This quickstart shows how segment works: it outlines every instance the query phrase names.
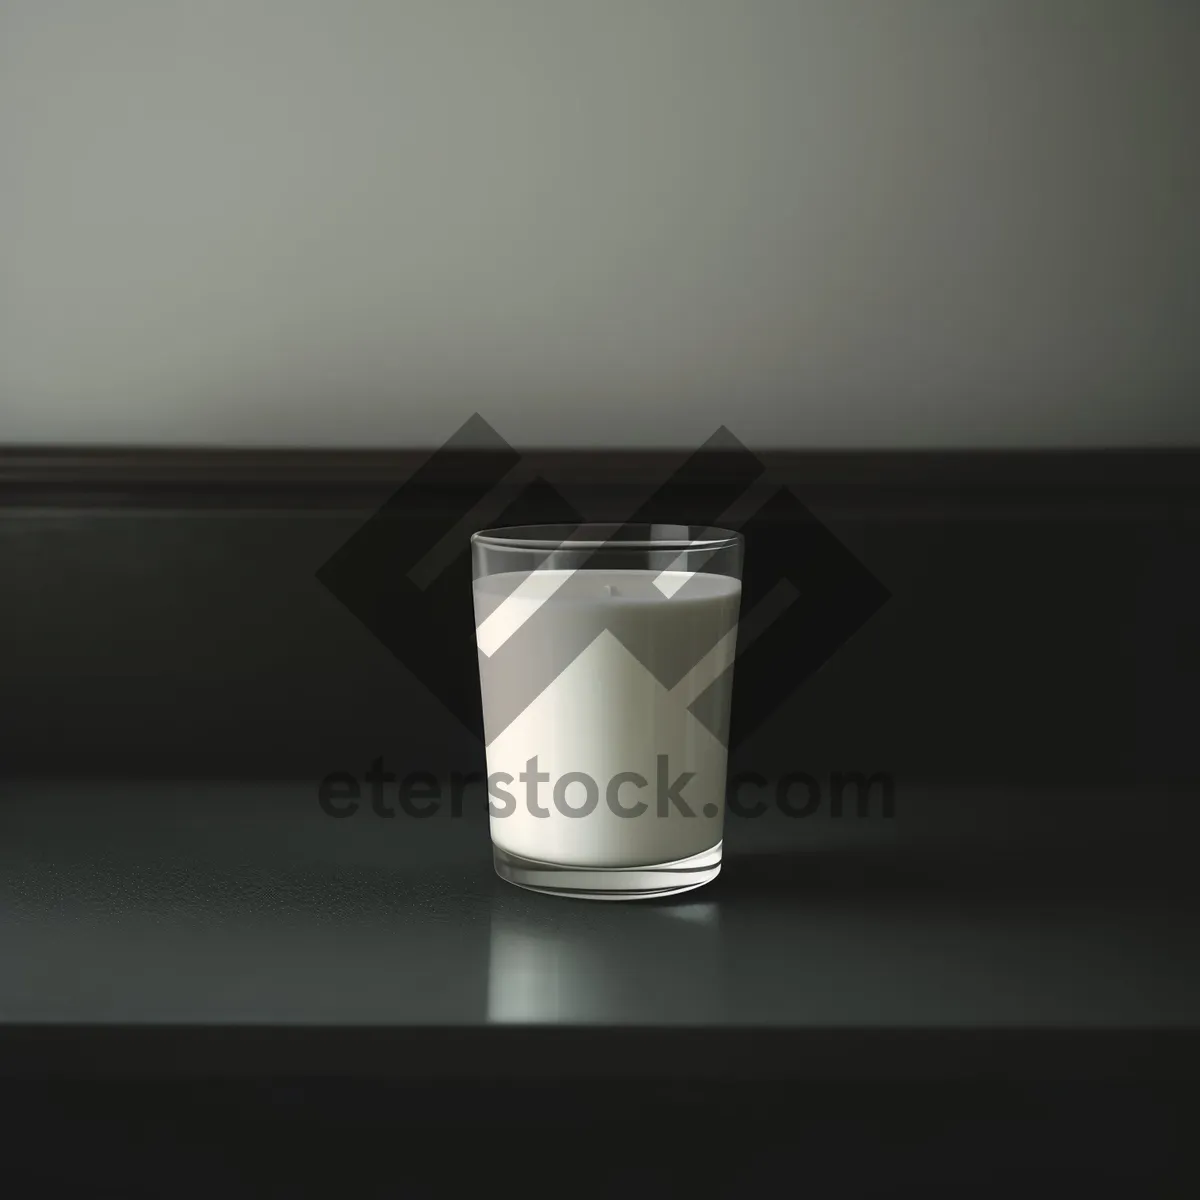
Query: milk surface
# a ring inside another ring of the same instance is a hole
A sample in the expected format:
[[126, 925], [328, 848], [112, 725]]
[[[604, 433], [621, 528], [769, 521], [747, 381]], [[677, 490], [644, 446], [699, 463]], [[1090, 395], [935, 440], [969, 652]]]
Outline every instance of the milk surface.
[[[475, 603], [494, 843], [511, 853], [543, 862], [579, 866], [636, 866], [673, 862], [708, 849], [721, 840], [725, 801], [728, 705], [740, 593], [740, 581], [726, 576], [650, 570], [581, 570], [492, 575], [475, 581]], [[536, 779], [528, 768], [536, 756]]]

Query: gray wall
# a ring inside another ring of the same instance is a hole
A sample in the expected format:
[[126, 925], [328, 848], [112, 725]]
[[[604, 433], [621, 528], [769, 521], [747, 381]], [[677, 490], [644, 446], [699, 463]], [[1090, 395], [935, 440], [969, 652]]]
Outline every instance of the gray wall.
[[121, 0], [0, 0], [0, 440], [17, 441], [339, 444], [436, 443], [476, 408], [519, 443], [691, 444], [723, 421], [751, 445], [946, 446], [1200, 442], [1200, 4], [1180, 0]]

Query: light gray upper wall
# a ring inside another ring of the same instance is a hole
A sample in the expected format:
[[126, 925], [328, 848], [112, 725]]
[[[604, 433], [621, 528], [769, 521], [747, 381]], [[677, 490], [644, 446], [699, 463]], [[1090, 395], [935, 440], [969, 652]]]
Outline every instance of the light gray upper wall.
[[476, 409], [517, 443], [692, 444], [723, 422], [752, 446], [985, 446], [1200, 443], [1200, 3], [1172, 0], [0, 0], [0, 440], [27, 442], [342, 444], [436, 443]]

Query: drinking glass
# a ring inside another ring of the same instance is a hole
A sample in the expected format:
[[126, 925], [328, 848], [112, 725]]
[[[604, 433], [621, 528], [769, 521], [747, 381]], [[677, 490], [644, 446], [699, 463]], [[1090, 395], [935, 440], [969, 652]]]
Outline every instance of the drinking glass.
[[731, 693], [741, 589], [743, 537], [726, 529], [664, 524], [587, 524], [579, 526], [546, 525], [483, 530], [472, 536], [474, 606], [487, 760], [490, 822], [497, 874], [522, 888], [576, 897], [628, 899], [670, 895], [703, 885], [717, 876], [721, 864]]

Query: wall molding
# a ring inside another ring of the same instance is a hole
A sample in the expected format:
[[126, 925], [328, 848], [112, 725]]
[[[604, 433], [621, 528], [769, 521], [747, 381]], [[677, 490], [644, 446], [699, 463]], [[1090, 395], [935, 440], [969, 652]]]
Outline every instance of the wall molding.
[[[271, 504], [286, 507], [372, 504], [405, 480], [434, 452], [434, 448], [340, 449], [88, 447], [0, 447], [0, 506], [39, 505]], [[1093, 505], [1200, 504], [1200, 447], [1179, 449], [1061, 451], [809, 451], [771, 450], [758, 452], [772, 481], [789, 486], [819, 502], [840, 505], [931, 502], [943, 505]], [[524, 451], [523, 471], [577, 487], [625, 490], [652, 488], [688, 457], [689, 449], [538, 448]], [[483, 455], [460, 453], [441, 485], [469, 484]], [[710, 458], [711, 479], [719, 483], [729, 459], [714, 453]]]

